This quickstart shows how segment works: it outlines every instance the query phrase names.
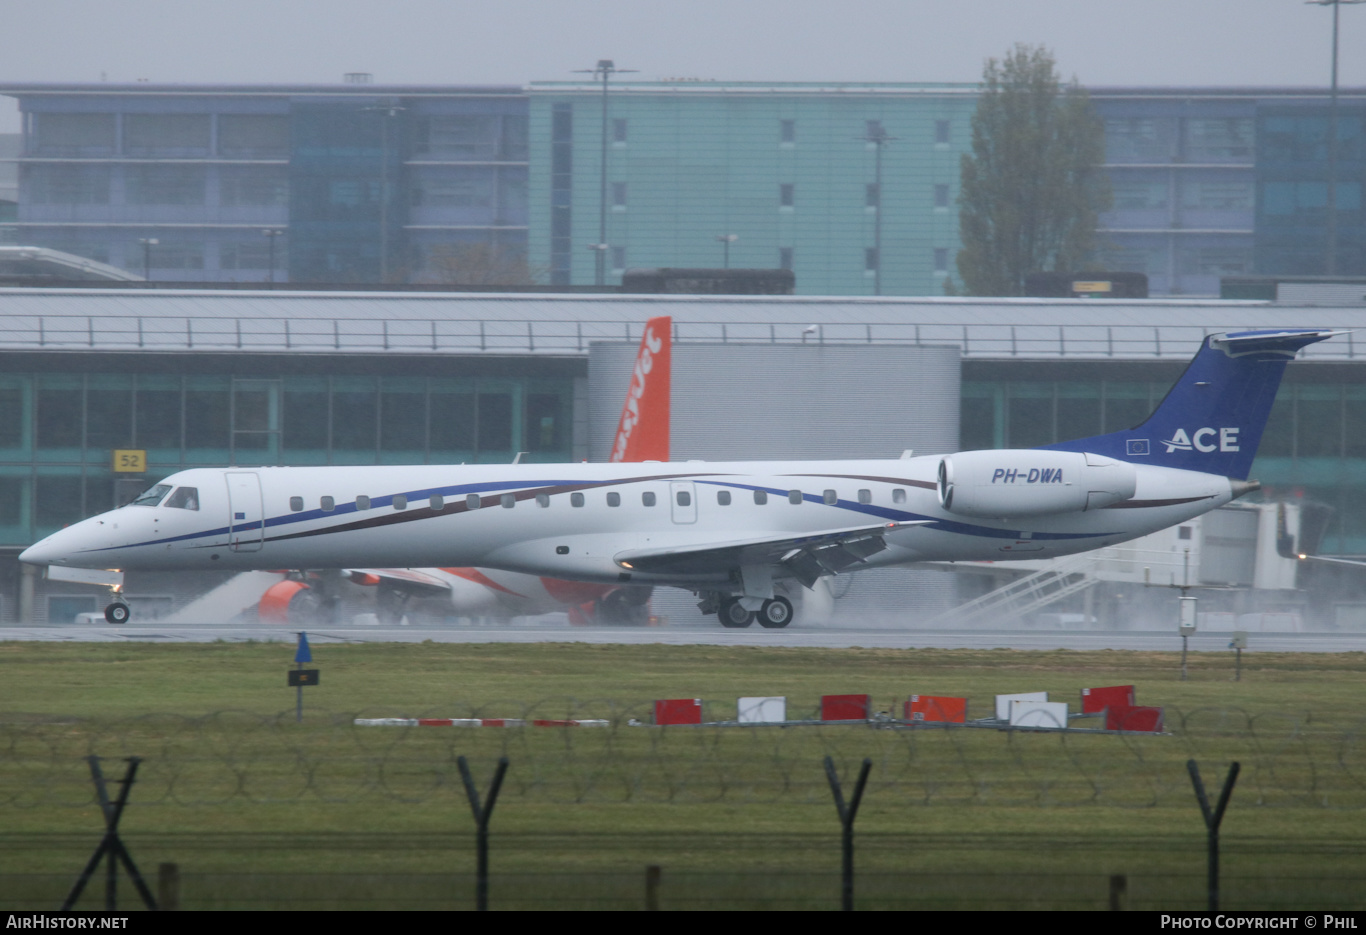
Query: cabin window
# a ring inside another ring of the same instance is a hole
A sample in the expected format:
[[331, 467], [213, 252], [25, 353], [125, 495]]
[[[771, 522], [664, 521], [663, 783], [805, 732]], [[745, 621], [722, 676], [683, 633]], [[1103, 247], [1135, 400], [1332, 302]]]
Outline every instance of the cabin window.
[[651, 491], [646, 491], [642, 493], [642, 504], [647, 507], [652, 507], [656, 505], [656, 494]]
[[903, 504], [906, 502], [906, 491], [901, 488], [894, 488], [892, 492], [892, 499], [894, 503]]
[[163, 484], [159, 484], [154, 486], [132, 501], [132, 505], [156, 506], [167, 493], [172, 489], [170, 485]]
[[322, 496], [320, 499], [320, 507], [323, 512], [332, 512], [335, 508], [335, 499], [331, 496]]
[[500, 496], [500, 503], [503, 508], [507, 509], [511, 509], [515, 507], [516, 499], [515, 494], [510, 493], [506, 493]]
[[583, 507], [585, 500], [584, 495], [580, 492], [571, 493], [570, 500], [572, 507]]
[[294, 512], [301, 512], [304, 508], [304, 501], [302, 496], [292, 496], [289, 500], [289, 509]]
[[444, 505], [444, 498], [440, 495], [431, 495], [429, 498], [429, 508], [433, 511], [439, 511], [443, 509]]
[[727, 506], [731, 504], [731, 492], [727, 490], [719, 490], [717, 493], [717, 504], [723, 506]]
[[872, 497], [871, 490], [867, 489], [858, 489], [858, 502], [861, 504], [872, 504]]
[[191, 487], [179, 487], [164, 503], [165, 507], [197, 511], [199, 508], [199, 500], [197, 488]]
[[478, 494], [471, 493], [466, 495], [465, 499], [465, 503], [467, 510], [476, 510], [480, 508], [481, 504], [481, 500]]
[[691, 494], [687, 491], [681, 490], [676, 493], [676, 501], [678, 506], [683, 507], [687, 507], [691, 505]]
[[404, 510], [407, 506], [407, 499], [405, 495], [394, 495], [392, 499], [392, 505], [395, 510]]
[[800, 505], [803, 500], [803, 496], [801, 490], [790, 490], [788, 493], [788, 499], [791, 504], [796, 505]]
[[540, 493], [536, 495], [535, 499], [538, 506], [544, 508], [548, 508], [550, 504], [550, 498], [548, 494]]
[[620, 494], [617, 492], [608, 492], [606, 495], [606, 502], [609, 507], [619, 507], [621, 500]]
[[370, 509], [370, 498], [365, 495], [357, 495], [355, 502], [355, 506], [358, 511], [362, 511]]
[[756, 505], [765, 505], [768, 500], [768, 495], [766, 491], [762, 490], [753, 490], [753, 500]]
[[827, 505], [837, 505], [838, 499], [837, 492], [832, 489], [827, 489], [823, 491], [823, 502]]

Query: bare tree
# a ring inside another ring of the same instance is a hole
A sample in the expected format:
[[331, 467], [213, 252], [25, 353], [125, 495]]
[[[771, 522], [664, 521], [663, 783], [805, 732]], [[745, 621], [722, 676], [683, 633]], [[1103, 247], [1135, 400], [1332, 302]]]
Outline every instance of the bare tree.
[[982, 91], [972, 123], [972, 153], [963, 155], [961, 163], [960, 232], [963, 247], [956, 260], [965, 295], [1020, 295], [1026, 274], [1047, 269], [1074, 270], [1086, 263], [1095, 249], [1098, 214], [1111, 205], [1110, 187], [1103, 171], [1105, 130], [1075, 78], [1064, 86], [1057, 75], [1055, 59], [1046, 48], [1019, 44], [1001, 61], [989, 58], [984, 69]]

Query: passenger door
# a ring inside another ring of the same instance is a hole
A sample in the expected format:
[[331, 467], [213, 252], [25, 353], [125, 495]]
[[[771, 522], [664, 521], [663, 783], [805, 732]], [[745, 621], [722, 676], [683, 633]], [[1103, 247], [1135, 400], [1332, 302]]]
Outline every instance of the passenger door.
[[230, 547], [233, 551], [248, 552], [261, 550], [263, 543], [263, 522], [264, 516], [262, 492], [258, 473], [253, 472], [227, 472], [225, 476], [228, 490], [229, 506], [228, 526]]

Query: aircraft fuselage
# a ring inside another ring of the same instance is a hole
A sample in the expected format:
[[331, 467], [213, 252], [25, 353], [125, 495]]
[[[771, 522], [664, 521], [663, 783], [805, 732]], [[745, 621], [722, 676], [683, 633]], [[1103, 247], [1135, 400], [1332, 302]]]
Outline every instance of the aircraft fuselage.
[[[168, 489], [156, 505], [129, 505], [67, 527], [24, 552], [23, 560], [36, 563], [130, 570], [224, 570], [373, 566], [413, 567], [478, 566], [581, 581], [667, 585], [725, 591], [732, 576], [721, 570], [639, 570], [621, 560], [625, 554], [735, 545], [740, 556], [746, 543], [882, 523], [885, 547], [862, 560], [860, 568], [929, 561], [1037, 559], [1085, 551], [1148, 534], [1216, 508], [1235, 497], [1234, 485], [1222, 475], [1135, 464], [1133, 496], [1101, 508], [1005, 517], [967, 516], [944, 508], [938, 486], [939, 455], [898, 460], [783, 462], [230, 468], [185, 470], [163, 480]], [[170, 505], [182, 487], [194, 490], [193, 509]], [[1048, 475], [1048, 483], [1072, 483], [1069, 477]]]

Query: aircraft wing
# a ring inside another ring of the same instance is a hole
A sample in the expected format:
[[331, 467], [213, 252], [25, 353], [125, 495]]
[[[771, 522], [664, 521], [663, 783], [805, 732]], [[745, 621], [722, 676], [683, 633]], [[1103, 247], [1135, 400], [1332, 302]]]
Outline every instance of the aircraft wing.
[[723, 575], [745, 565], [780, 565], [809, 587], [822, 575], [834, 574], [886, 548], [884, 535], [892, 529], [923, 525], [931, 520], [905, 522], [884, 522], [872, 525], [841, 528], [789, 536], [779, 535], [720, 542], [623, 551], [614, 556], [614, 561], [623, 568], [644, 573], [691, 576]]
[[1286, 556], [1296, 558], [1301, 561], [1308, 562], [1340, 565], [1362, 567], [1366, 567], [1366, 561], [1360, 560], [1346, 559], [1304, 554], [1300, 554], [1292, 556]]

